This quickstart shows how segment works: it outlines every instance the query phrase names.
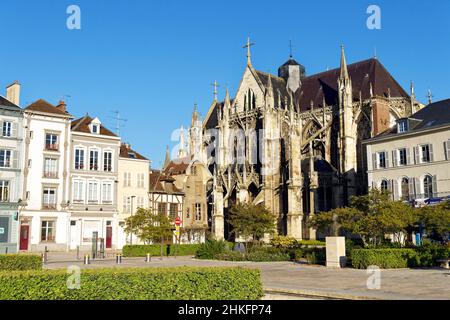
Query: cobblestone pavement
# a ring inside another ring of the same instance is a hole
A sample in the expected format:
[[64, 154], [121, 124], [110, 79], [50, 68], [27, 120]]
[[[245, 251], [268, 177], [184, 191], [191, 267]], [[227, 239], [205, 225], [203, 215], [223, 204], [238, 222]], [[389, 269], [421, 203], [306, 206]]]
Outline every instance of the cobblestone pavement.
[[83, 268], [128, 267], [164, 267], [187, 266], [239, 266], [261, 269], [264, 288], [272, 293], [265, 298], [278, 298], [286, 293], [297, 295], [298, 298], [305, 297], [329, 298], [352, 299], [450, 299], [450, 271], [443, 269], [393, 269], [381, 270], [381, 279], [380, 290], [368, 290], [367, 281], [371, 274], [367, 274], [366, 270], [358, 270], [349, 268], [339, 269], [331, 269], [321, 266], [302, 265], [291, 262], [267, 262], [263, 263], [214, 261], [210, 260], [198, 260], [191, 257], [165, 257], [161, 260], [157, 257], [153, 257], [150, 263], [146, 263], [143, 258], [123, 258], [122, 264], [117, 265], [113, 256], [102, 260], [91, 261], [91, 265], [84, 265], [82, 260], [77, 260], [75, 253], [49, 253], [45, 268], [50, 269], [65, 268], [70, 265], [77, 265]]

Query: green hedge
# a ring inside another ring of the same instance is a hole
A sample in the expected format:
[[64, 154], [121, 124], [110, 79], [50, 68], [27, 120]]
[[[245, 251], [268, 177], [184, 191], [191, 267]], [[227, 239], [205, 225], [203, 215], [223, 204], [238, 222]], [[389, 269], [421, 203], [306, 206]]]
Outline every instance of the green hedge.
[[[151, 256], [160, 256], [160, 244], [153, 244], [151, 245], [127, 245], [123, 247], [122, 252], [125, 257], [145, 257], [149, 252]], [[184, 256], [195, 255], [197, 251], [201, 244], [176, 244], [178, 245], [170, 244], [171, 245], [163, 244], [163, 256], [174, 256], [175, 254], [178, 256]]]
[[413, 249], [355, 249], [351, 251], [352, 267], [360, 269], [365, 269], [371, 265], [375, 265], [381, 268], [404, 268], [418, 266], [419, 262], [417, 252]]
[[42, 270], [42, 260], [41, 256], [37, 255], [25, 254], [2, 254], [0, 257], [0, 271], [5, 270], [13, 271], [18, 270]]
[[80, 278], [80, 289], [67, 289], [68, 275], [65, 270], [20, 271], [8, 272], [0, 272], [0, 300], [253, 300], [260, 299], [263, 295], [260, 271], [235, 267], [205, 268], [183, 267], [179, 268], [146, 268], [124, 269], [120, 268], [102, 269], [83, 269]]

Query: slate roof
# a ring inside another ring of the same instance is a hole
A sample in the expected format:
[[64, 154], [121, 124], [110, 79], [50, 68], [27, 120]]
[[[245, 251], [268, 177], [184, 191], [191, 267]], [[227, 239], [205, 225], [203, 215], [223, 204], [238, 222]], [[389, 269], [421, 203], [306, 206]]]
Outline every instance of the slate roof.
[[31, 104], [27, 107], [24, 109], [30, 111], [34, 111], [63, 116], [67, 116], [71, 117], [71, 116], [67, 111], [63, 111], [55, 106], [46, 101], [42, 99], [39, 99]]
[[408, 130], [404, 133], [397, 133], [397, 126], [393, 126], [393, 127], [366, 141], [378, 140], [390, 137], [399, 136], [406, 133], [412, 133], [439, 127], [441, 126], [450, 125], [450, 99], [446, 99], [432, 103], [426, 106], [414, 114], [410, 117], [397, 120], [397, 121], [408, 120]]
[[122, 143], [120, 147], [120, 157], [125, 158], [134, 159], [145, 160], [149, 160], [137, 152], [132, 149], [131, 148], [129, 144], [123, 143]]
[[21, 108], [13, 103], [2, 96], [0, 96], [0, 106], [3, 107], [7, 107], [9, 109], [20, 111], [21, 109]]
[[[88, 115], [87, 115], [83, 117], [72, 121], [71, 126], [71, 130], [76, 132], [91, 133], [91, 131], [89, 127], [90, 123], [94, 120]], [[117, 135], [112, 132], [108, 129], [102, 125], [100, 125], [100, 134], [103, 135], [117, 137]]]

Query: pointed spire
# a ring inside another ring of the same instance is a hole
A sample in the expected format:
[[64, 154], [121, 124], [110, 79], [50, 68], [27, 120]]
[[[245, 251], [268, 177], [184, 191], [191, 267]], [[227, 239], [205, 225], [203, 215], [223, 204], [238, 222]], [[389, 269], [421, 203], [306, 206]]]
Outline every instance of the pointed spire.
[[170, 156], [169, 147], [170, 146], [166, 145], [166, 151], [164, 164], [164, 168], [166, 168], [170, 162]]
[[254, 45], [255, 44], [254, 42], [252, 43], [251, 44], [250, 39], [251, 38], [247, 37], [247, 42], [245, 46], [242, 47], [247, 49], [247, 65], [250, 66], [251, 66], [251, 56], [250, 47]]
[[194, 103], [194, 108], [192, 116], [192, 126], [194, 126], [198, 120], [199, 117], [197, 109], [197, 103]]
[[229, 108], [231, 104], [230, 99], [228, 87], [226, 89], [225, 99], [224, 103], [225, 101], [225, 108]]
[[414, 96], [414, 84], [412, 80], [410, 83], [410, 95], [411, 97]]
[[346, 60], [345, 56], [344, 45], [341, 45], [341, 54], [340, 71], [340, 78], [343, 79], [347, 79], [349, 78], [348, 73]]

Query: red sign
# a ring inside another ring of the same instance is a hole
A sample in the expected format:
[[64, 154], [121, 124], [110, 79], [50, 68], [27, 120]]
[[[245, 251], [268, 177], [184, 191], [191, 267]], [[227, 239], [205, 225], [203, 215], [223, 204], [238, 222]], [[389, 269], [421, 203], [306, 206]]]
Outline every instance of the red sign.
[[178, 216], [175, 220], [175, 224], [178, 226], [181, 225], [181, 220]]

